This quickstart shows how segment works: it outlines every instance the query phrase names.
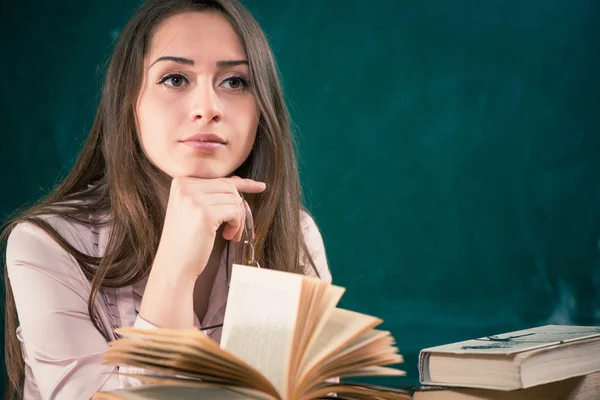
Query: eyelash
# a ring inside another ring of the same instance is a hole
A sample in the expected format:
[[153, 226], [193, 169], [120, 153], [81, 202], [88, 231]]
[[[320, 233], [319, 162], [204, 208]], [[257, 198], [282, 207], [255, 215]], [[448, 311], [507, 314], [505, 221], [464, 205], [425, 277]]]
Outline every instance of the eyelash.
[[[177, 86], [173, 86], [165, 85], [165, 82], [170, 79], [177, 77], [182, 79], [190, 83], [186, 76], [180, 73], [169, 73], [161, 78], [157, 84], [165, 86], [171, 89], [179, 88]], [[249, 86], [249, 80], [247, 76], [242, 74], [236, 74], [227, 78], [222, 82], [230, 81], [235, 79], [239, 80], [242, 84], [243, 88], [239, 89], [233, 89], [231, 90], [238, 91], [246, 90]]]

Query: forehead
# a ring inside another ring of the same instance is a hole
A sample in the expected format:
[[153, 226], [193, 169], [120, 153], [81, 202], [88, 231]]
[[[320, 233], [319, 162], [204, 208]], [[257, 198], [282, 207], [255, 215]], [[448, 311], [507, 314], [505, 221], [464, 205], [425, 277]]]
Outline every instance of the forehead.
[[191, 58], [197, 62], [245, 58], [245, 52], [237, 34], [227, 19], [219, 13], [209, 11], [203, 12], [194, 11], [181, 13], [167, 18], [157, 26], [152, 37], [147, 58], [153, 60], [160, 56], [175, 56]]

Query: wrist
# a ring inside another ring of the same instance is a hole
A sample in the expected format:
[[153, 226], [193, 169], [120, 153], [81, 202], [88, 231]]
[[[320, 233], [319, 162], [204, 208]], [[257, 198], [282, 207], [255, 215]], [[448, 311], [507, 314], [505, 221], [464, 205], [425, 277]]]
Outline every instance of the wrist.
[[152, 266], [149, 279], [153, 277], [165, 283], [174, 287], [184, 288], [187, 287], [194, 287], [198, 277], [192, 274], [185, 272], [186, 268], [181, 268], [173, 262], [169, 263], [163, 261], [157, 257]]

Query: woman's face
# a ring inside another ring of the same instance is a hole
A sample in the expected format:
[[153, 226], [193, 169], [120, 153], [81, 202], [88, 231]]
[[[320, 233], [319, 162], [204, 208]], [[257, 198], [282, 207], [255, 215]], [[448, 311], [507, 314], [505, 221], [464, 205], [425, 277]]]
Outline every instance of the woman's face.
[[154, 165], [171, 177], [185, 176], [203, 178], [214, 178], [228, 176], [244, 162], [250, 153], [255, 139], [260, 115], [254, 94], [247, 85], [249, 74], [246, 54], [236, 33], [226, 19], [219, 14], [211, 12], [186, 12], [168, 18], [157, 27], [145, 60], [144, 77], [136, 108], [139, 137], [146, 155]]

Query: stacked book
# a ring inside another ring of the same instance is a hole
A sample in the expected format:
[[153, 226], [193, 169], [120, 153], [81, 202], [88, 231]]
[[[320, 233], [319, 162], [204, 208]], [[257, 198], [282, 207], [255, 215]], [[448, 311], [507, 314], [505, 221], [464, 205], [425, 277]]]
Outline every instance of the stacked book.
[[495, 400], [523, 400], [536, 399], [577, 400], [600, 399], [600, 327], [548, 325], [535, 328], [492, 336], [424, 349], [419, 354], [419, 373], [422, 386], [414, 391], [413, 400], [474, 400], [478, 399]]

